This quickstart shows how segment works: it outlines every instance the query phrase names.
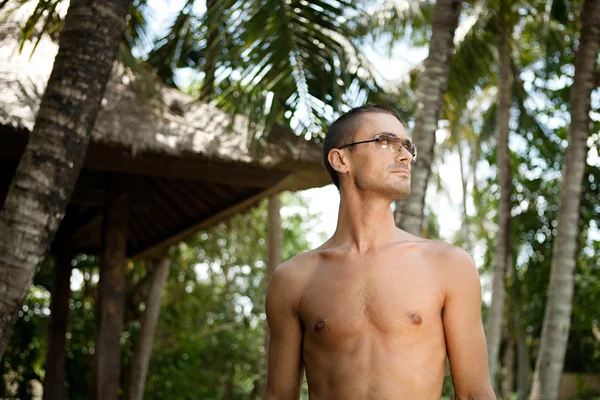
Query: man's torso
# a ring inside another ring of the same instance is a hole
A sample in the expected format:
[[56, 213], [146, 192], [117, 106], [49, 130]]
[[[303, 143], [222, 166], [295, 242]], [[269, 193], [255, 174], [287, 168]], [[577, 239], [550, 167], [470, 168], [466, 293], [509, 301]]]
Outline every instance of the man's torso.
[[429, 241], [406, 243], [396, 243], [366, 254], [353, 254], [339, 249], [319, 250], [303, 256], [300, 295], [297, 312], [303, 326], [303, 361], [305, 365], [311, 399], [439, 399], [443, 382], [446, 353], [442, 317], [444, 300], [443, 279], [439, 273], [442, 261], [435, 254], [436, 247], [447, 245]]

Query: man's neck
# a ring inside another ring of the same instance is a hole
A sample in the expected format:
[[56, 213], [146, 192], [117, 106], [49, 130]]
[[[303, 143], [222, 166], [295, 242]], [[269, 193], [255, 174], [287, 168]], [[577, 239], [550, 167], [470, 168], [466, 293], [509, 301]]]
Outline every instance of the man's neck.
[[331, 239], [331, 243], [342, 246], [350, 246], [352, 250], [360, 253], [364, 253], [377, 247], [388, 243], [398, 238], [398, 231], [395, 225], [392, 211], [390, 206], [392, 200], [366, 195], [348, 195], [341, 192], [340, 204], [336, 231]]

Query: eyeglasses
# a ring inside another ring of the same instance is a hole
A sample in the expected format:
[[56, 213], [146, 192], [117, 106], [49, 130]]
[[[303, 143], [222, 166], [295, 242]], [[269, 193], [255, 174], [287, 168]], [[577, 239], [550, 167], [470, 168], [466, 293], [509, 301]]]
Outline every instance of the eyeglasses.
[[351, 146], [365, 143], [378, 142], [382, 148], [388, 148], [395, 152], [400, 152], [403, 148], [407, 150], [412, 156], [412, 161], [416, 161], [417, 152], [417, 148], [409, 139], [399, 138], [393, 135], [385, 134], [381, 134], [370, 140], [356, 142], [347, 144], [340, 147], [337, 149], [342, 149]]

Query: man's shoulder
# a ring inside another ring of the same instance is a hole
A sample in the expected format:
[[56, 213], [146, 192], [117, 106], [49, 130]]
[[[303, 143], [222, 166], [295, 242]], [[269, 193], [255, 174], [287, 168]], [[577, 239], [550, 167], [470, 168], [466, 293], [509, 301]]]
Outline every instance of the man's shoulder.
[[441, 269], [452, 273], [467, 269], [476, 269], [472, 258], [466, 250], [459, 246], [440, 240], [429, 239], [423, 238], [415, 239], [415, 245], [421, 248], [423, 255], [431, 260], [433, 264], [437, 266]]
[[276, 299], [279, 304], [286, 304], [296, 313], [299, 306], [302, 291], [311, 274], [311, 260], [315, 258], [313, 252], [306, 252], [293, 257], [279, 265], [271, 274], [267, 298], [268, 305], [270, 300]]
[[464, 290], [468, 287], [479, 288], [479, 274], [472, 258], [466, 250], [459, 246], [438, 240], [430, 240], [428, 243], [432, 264], [434, 265], [438, 275], [441, 279], [442, 284], [445, 288], [449, 288]]
[[456, 262], [460, 263], [471, 259], [471, 258], [467, 251], [461, 247], [441, 240], [437, 240], [427, 239], [426, 244], [435, 256], [444, 257], [450, 262]]
[[282, 263], [273, 271], [272, 280], [283, 281], [290, 284], [302, 282], [309, 273], [310, 267], [315, 264], [317, 254], [316, 250], [312, 250], [297, 255]]

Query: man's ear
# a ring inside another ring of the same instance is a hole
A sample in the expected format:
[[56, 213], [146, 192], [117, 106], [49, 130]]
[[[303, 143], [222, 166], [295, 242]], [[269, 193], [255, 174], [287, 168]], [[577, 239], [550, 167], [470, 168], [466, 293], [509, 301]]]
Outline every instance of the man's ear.
[[328, 160], [333, 169], [339, 173], [344, 173], [348, 171], [349, 164], [349, 160], [341, 150], [337, 149], [333, 149], [329, 151]]

